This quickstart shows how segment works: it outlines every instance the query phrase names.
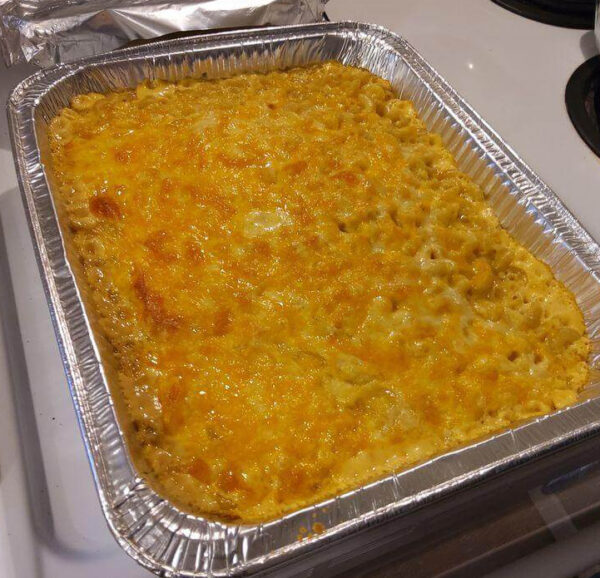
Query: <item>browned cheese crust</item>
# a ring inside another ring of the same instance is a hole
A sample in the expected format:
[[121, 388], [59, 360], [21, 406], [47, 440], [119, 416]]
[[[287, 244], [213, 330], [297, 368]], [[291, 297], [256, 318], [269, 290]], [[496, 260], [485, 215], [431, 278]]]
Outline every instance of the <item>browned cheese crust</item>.
[[428, 132], [409, 101], [398, 99], [387, 82], [366, 71], [332, 63], [266, 74], [246, 74], [223, 80], [146, 83], [122, 93], [80, 95], [51, 122], [50, 137], [56, 201], [64, 208], [99, 328], [112, 347], [119, 377], [112, 394], [122, 396], [137, 433], [128, 442], [146, 465], [149, 480], [160, 493], [187, 510], [213, 518], [247, 522], [264, 521], [361, 485], [528, 417], [544, 414], [572, 403], [587, 379], [589, 346], [582, 316], [572, 295], [547, 268], [501, 228], [478, 187], [460, 171], [438, 135]]

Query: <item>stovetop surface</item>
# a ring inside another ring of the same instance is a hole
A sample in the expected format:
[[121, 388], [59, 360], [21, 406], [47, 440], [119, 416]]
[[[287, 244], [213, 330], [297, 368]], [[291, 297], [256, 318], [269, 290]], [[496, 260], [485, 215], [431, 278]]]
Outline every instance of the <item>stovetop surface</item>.
[[[15, 177], [5, 116], [0, 114], [0, 440], [0, 575], [7, 578], [104, 578], [108, 576], [131, 578], [150, 576], [124, 554], [109, 533], [101, 513], [71, 403], [32, 248]], [[554, 190], [594, 237], [600, 240], [600, 161], [580, 138], [571, 123], [564, 104], [565, 87], [573, 70], [596, 53], [593, 33], [542, 24], [519, 16], [487, 0], [405, 0], [398, 2], [351, 0], [331, 0], [326, 7], [331, 20], [355, 20], [380, 24], [404, 36], [426, 58]], [[569, 484], [546, 487], [551, 478], [523, 485], [513, 499], [477, 513], [466, 508], [451, 526], [419, 549], [396, 551], [354, 572], [361, 576], [479, 575], [510, 562], [533, 565], [545, 576], [571, 576], [600, 562], [600, 552], [589, 546], [600, 541], [597, 525], [600, 478], [594, 446], [562, 474], [576, 477]], [[34, 70], [24, 66], [0, 72], [0, 100], [5, 101], [11, 87]]]

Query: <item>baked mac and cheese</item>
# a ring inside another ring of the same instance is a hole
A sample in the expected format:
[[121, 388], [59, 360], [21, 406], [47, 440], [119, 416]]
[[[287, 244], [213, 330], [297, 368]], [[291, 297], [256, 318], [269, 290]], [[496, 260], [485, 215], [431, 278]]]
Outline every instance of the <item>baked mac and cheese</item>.
[[135, 432], [128, 442], [139, 464], [158, 491], [185, 509], [211, 517], [244, 522], [263, 521], [353, 488], [528, 417], [547, 413], [574, 402], [588, 375], [588, 345], [582, 316], [572, 295], [547, 268], [501, 228], [478, 187], [460, 171], [438, 135], [429, 133], [410, 102], [396, 97], [388, 82], [365, 71], [332, 62], [303, 68], [210, 81], [152, 82], [124, 92], [80, 95], [51, 122], [49, 138], [57, 201], [65, 212], [99, 329], [112, 347], [119, 376], [112, 393], [123, 397]]

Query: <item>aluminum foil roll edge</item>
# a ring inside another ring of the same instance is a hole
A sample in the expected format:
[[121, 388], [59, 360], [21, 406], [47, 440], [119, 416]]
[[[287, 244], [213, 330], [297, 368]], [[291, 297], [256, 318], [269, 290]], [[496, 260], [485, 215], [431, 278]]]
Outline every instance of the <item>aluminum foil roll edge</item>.
[[56, 0], [0, 0], [0, 47], [5, 63], [9, 66], [22, 62], [31, 62], [43, 67], [55, 64], [72, 62], [81, 58], [96, 56], [121, 47], [134, 40], [149, 39], [177, 32], [270, 25], [301, 24], [321, 21], [326, 0], [178, 0], [167, 2], [156, 0], [98, 1], [78, 0], [57, 6]]

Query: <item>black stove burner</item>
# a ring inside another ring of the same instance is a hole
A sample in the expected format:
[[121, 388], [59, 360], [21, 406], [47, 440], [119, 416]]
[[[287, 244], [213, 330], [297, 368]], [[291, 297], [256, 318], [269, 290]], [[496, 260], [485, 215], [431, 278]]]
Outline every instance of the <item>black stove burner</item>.
[[594, 29], [594, 22], [595, 0], [492, 0], [497, 4], [517, 14], [540, 22], [569, 28], [586, 29]]
[[565, 94], [566, 107], [572, 122], [579, 134], [596, 155], [600, 157], [600, 56], [595, 56], [578, 67], [568, 81]]

